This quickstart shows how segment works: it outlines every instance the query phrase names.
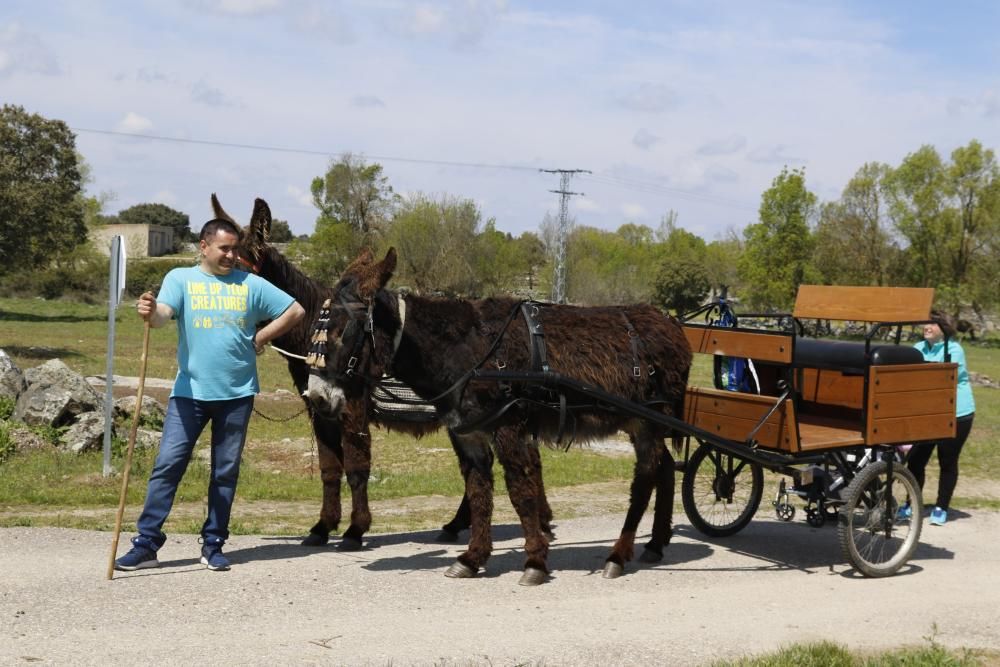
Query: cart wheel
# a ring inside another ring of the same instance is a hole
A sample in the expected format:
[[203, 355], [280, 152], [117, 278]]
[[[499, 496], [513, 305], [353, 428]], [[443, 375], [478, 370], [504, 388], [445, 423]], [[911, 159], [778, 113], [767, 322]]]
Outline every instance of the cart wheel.
[[809, 525], [816, 528], [822, 527], [826, 522], [826, 517], [821, 510], [814, 508], [806, 508], [806, 520]]
[[788, 522], [794, 518], [797, 509], [792, 505], [788, 503], [778, 503], [775, 507], [776, 516], [779, 520]]
[[709, 536], [722, 537], [735, 534], [749, 523], [759, 506], [763, 492], [763, 470], [759, 464], [702, 443], [691, 456], [682, 481], [682, 501], [686, 513], [694, 528]]
[[[894, 463], [890, 481], [887, 461], [876, 461], [860, 470], [845, 491], [846, 501], [840, 512], [839, 539], [844, 556], [866, 577], [882, 577], [894, 574], [910, 559], [919, 542], [923, 505], [920, 490], [911, 472], [902, 464]], [[912, 503], [912, 517], [905, 519], [897, 519], [897, 510], [908, 500]]]

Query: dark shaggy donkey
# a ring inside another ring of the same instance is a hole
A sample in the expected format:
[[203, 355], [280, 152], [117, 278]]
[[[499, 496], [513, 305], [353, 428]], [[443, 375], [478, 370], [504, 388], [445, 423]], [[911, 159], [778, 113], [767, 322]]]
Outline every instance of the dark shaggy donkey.
[[[322, 546], [328, 542], [330, 533], [337, 530], [342, 517], [341, 494], [341, 480], [345, 473], [352, 492], [351, 522], [337, 548], [345, 550], [361, 549], [363, 537], [371, 526], [371, 515], [368, 503], [367, 488], [371, 468], [370, 423], [375, 423], [418, 436], [438, 428], [438, 424], [387, 421], [371, 413], [371, 401], [366, 398], [345, 410], [340, 420], [310, 409], [310, 418], [316, 439], [323, 490], [323, 499], [319, 519], [303, 542], [303, 546]], [[307, 277], [270, 244], [271, 212], [266, 202], [257, 198], [249, 227], [245, 232], [239, 250], [241, 261], [254, 272], [291, 295], [305, 308], [307, 315], [299, 325], [274, 341], [275, 346], [303, 358], [308, 351], [312, 322], [318, 314], [323, 301], [332, 295], [333, 290]], [[469, 527], [471, 520], [468, 500], [464, 497], [453, 519], [443, 527], [440, 539], [455, 542], [460, 531]], [[300, 394], [307, 388], [308, 366], [300, 359], [286, 357], [289, 372]], [[212, 194], [212, 205], [215, 217], [235, 222]], [[548, 528], [551, 513], [546, 506]]]
[[469, 546], [446, 573], [454, 577], [474, 577], [490, 556], [493, 483], [489, 443], [503, 466], [510, 499], [519, 516], [525, 537], [526, 565], [521, 584], [541, 584], [547, 573], [548, 544], [541, 510], [541, 470], [529, 454], [535, 450], [535, 438], [553, 442], [572, 432], [577, 439], [605, 437], [622, 430], [629, 434], [637, 455], [628, 513], [622, 531], [606, 562], [605, 577], [617, 577], [633, 555], [635, 532], [655, 487], [657, 492], [652, 533], [642, 557], [644, 561], [658, 562], [671, 533], [675, 465], [663, 439], [669, 434], [663, 427], [613, 412], [580, 397], [518, 382], [503, 383], [478, 381], [469, 373], [475, 368], [527, 371], [545, 368], [676, 416], [681, 414], [691, 359], [690, 349], [679, 323], [649, 305], [586, 308], [545, 304], [526, 304], [509, 299], [466, 300], [399, 297], [384, 289], [396, 266], [395, 249], [378, 263], [367, 250], [343, 273], [330, 305], [317, 321], [312, 361], [317, 368], [309, 380], [307, 395], [320, 409], [333, 414], [368, 395], [385, 371], [404, 382], [425, 400], [432, 401], [451, 429], [473, 511]]

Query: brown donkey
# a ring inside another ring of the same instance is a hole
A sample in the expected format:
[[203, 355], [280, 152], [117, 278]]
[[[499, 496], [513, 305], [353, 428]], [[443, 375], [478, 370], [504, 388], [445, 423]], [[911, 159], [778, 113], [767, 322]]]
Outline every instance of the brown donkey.
[[[368, 502], [367, 487], [371, 469], [370, 422], [418, 436], [439, 428], [441, 423], [419, 423], [388, 420], [372, 413], [370, 399], [366, 398], [346, 410], [339, 420], [315, 410], [308, 411], [316, 439], [323, 489], [323, 498], [319, 519], [303, 542], [303, 546], [321, 546], [327, 544], [330, 533], [337, 530], [342, 517], [341, 485], [344, 474], [352, 492], [351, 520], [337, 548], [344, 550], [356, 550], [362, 548], [362, 540], [372, 524]], [[245, 229], [239, 252], [242, 263], [252, 271], [293, 296], [308, 312], [300, 325], [274, 341], [274, 346], [299, 357], [304, 357], [308, 350], [312, 324], [324, 300], [332, 296], [333, 290], [309, 278], [284, 257], [270, 242], [272, 215], [266, 201], [257, 198], [249, 227]], [[453, 519], [443, 527], [439, 540], [457, 542], [459, 532], [469, 527], [471, 522], [468, 499], [464, 497]], [[289, 373], [300, 394], [307, 388], [308, 366], [300, 359], [286, 355]], [[235, 222], [212, 194], [212, 205], [215, 217]], [[548, 529], [552, 514], [546, 505]]]
[[618, 577], [633, 556], [636, 529], [655, 488], [656, 494], [652, 534], [641, 559], [658, 562], [671, 535], [674, 476], [673, 459], [663, 440], [669, 431], [660, 426], [622, 414], [586, 398], [525, 382], [481, 382], [473, 375], [476, 369], [550, 370], [677, 417], [681, 414], [692, 354], [679, 322], [646, 305], [589, 308], [520, 302], [510, 299], [463, 300], [397, 296], [384, 288], [396, 267], [395, 249], [378, 262], [366, 250], [346, 270], [316, 324], [310, 361], [316, 367], [309, 379], [306, 395], [320, 410], [332, 415], [347, 414], [351, 404], [369, 396], [385, 372], [403, 381], [420, 396], [433, 403], [450, 429], [473, 512], [469, 546], [445, 574], [454, 577], [474, 577], [490, 556], [493, 483], [489, 443], [503, 466], [510, 499], [519, 517], [525, 537], [526, 565], [520, 584], [541, 584], [547, 573], [548, 540], [544, 528], [541, 479], [536, 440], [557, 441], [572, 431], [577, 439], [605, 437], [621, 430], [629, 434], [637, 455], [628, 511], [621, 534], [606, 561], [605, 577]]

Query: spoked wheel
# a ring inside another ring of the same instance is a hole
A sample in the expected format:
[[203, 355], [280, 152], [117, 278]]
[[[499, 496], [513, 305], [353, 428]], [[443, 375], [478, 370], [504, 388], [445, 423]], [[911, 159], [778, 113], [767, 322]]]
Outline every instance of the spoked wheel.
[[702, 443], [691, 456], [682, 481], [682, 501], [687, 516], [696, 529], [709, 536], [722, 537], [735, 534], [749, 523], [759, 506], [763, 492], [763, 468], [758, 464]]
[[[846, 501], [840, 511], [839, 532], [840, 544], [845, 557], [866, 577], [881, 577], [893, 575], [909, 560], [918, 545], [923, 507], [920, 489], [913, 475], [903, 464], [895, 462], [892, 467], [892, 478], [890, 484], [887, 461], [876, 461], [859, 471], [845, 491]], [[906, 518], [898, 518], [898, 511], [908, 500], [911, 504], [912, 515]]]

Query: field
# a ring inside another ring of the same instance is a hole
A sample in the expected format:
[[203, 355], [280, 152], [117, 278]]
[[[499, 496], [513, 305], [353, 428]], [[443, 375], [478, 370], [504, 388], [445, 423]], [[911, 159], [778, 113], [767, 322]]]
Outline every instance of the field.
[[[259, 359], [262, 392], [256, 403], [259, 415], [252, 418], [232, 529], [234, 533], [304, 534], [317, 517], [321, 493], [318, 465], [309, 426], [280, 355], [270, 350]], [[0, 466], [0, 525], [31, 525], [107, 529], [113, 526], [120, 485], [118, 477], [103, 478], [100, 452], [72, 456], [49, 447], [30, 449], [21, 447]], [[370, 491], [374, 517], [373, 532], [433, 528], [449, 520], [462, 493], [461, 480], [448, 439], [440, 432], [419, 440], [380, 430], [373, 433], [373, 465]], [[56, 357], [81, 374], [103, 376], [106, 371], [107, 307], [36, 299], [0, 299], [0, 345], [22, 370]], [[546, 482], [558, 518], [624, 510], [633, 459], [626, 446], [594, 450], [574, 447], [567, 452], [543, 449]], [[962, 456], [962, 476], [953, 505], [961, 508], [1000, 507], [1000, 491], [990, 472], [1000, 467], [1000, 391], [976, 387], [977, 415], [973, 432]], [[185, 477], [167, 531], [197, 533], [203, 520], [208, 468], [196, 452], [196, 460]], [[141, 322], [126, 305], [116, 312], [115, 375], [138, 376], [142, 336]], [[176, 373], [174, 330], [168, 327], [152, 331], [146, 377], [169, 379]], [[145, 493], [145, 481], [152, 463], [153, 452], [138, 450], [133, 464], [126, 521], [134, 520]], [[1000, 379], [1000, 349], [966, 345], [970, 369]], [[708, 359], [698, 354], [692, 384], [709, 384]], [[509, 502], [496, 502], [498, 521], [514, 520]], [[147, 386], [146, 393], [165, 402], [169, 390]], [[764, 509], [777, 481], [767, 480]], [[505, 494], [502, 474], [497, 473], [498, 494]], [[927, 500], [933, 501], [934, 480], [931, 476]], [[135, 393], [133, 389], [118, 388], [115, 395]], [[119, 469], [122, 462], [117, 456], [113, 463]], [[350, 491], [344, 484], [346, 506]]]

